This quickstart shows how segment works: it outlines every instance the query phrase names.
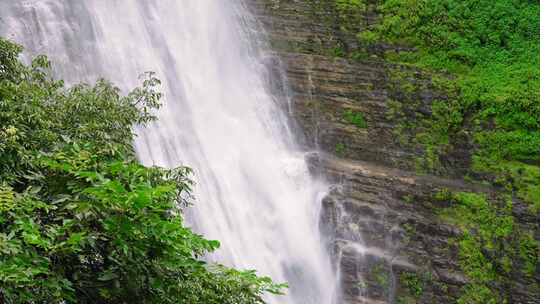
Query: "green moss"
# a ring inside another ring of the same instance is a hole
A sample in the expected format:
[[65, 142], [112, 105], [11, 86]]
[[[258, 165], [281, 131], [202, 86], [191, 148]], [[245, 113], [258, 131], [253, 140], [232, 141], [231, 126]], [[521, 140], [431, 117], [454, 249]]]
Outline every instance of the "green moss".
[[499, 296], [485, 285], [477, 284], [470, 284], [465, 287], [462, 296], [457, 300], [457, 304], [493, 304], [506, 303], [506, 300], [498, 300]]
[[351, 58], [356, 61], [362, 61], [366, 60], [372, 56], [373, 55], [363, 49], [359, 49], [357, 50], [353, 50], [350, 55]]
[[414, 83], [416, 79], [415, 78], [414, 71], [410, 70], [405, 70], [397, 68], [390, 68], [389, 73], [390, 80], [394, 87], [394, 89], [399, 90], [400, 93], [409, 94], [413, 94], [420, 89], [417, 84]]
[[[423, 100], [426, 93], [433, 94], [437, 87], [449, 87], [448, 82], [445, 82], [445, 78], [437, 74], [419, 72], [418, 69], [390, 67], [387, 71], [389, 78], [389, 91], [391, 99], [388, 103], [389, 107], [387, 117], [395, 123], [394, 133], [400, 145], [406, 148], [423, 150], [422, 154], [414, 159], [414, 163], [417, 173], [421, 174], [430, 173], [437, 173], [442, 174], [447, 172], [441, 161], [441, 156], [447, 154], [452, 148], [451, 130], [454, 123], [462, 120], [462, 115], [457, 111], [449, 111], [449, 100], [433, 100], [431, 108], [431, 113], [425, 112], [428, 107]], [[451, 91], [449, 88], [446, 95], [450, 96]]]
[[486, 257], [482, 251], [483, 245], [482, 240], [472, 235], [469, 231], [465, 231], [461, 239], [458, 243], [459, 251], [459, 260], [461, 268], [467, 275], [471, 279], [479, 284], [485, 284], [497, 279], [497, 274], [491, 261]]
[[358, 280], [357, 285], [360, 290], [365, 290], [368, 286], [366, 282], [364, 281], [359, 281]]
[[438, 201], [448, 201], [452, 199], [453, 194], [450, 189], [446, 188], [444, 188], [439, 190], [434, 193], [433, 198]]
[[523, 260], [523, 264], [522, 269], [525, 274], [530, 276], [534, 275], [538, 265], [540, 262], [540, 241], [536, 240], [533, 236], [532, 232], [528, 232], [522, 234], [519, 238], [519, 257]]
[[414, 196], [409, 194], [408, 194], [404, 196], [403, 197], [402, 199], [407, 203], [412, 204], [414, 201]]
[[363, 31], [357, 34], [357, 39], [360, 41], [369, 45], [375, 44], [378, 40], [379, 39], [378, 35], [371, 31]]
[[453, 194], [454, 205], [442, 213], [447, 220], [456, 224], [461, 228], [466, 229], [475, 228], [482, 238], [487, 239], [487, 245], [492, 246], [490, 239], [506, 237], [512, 233], [514, 225], [513, 218], [511, 214], [511, 201], [508, 201], [506, 206], [500, 208], [489, 203], [485, 194], [463, 192]]
[[388, 290], [390, 286], [390, 279], [389, 274], [384, 263], [380, 263], [376, 265], [371, 269], [371, 274], [373, 277], [376, 283], [380, 286], [385, 290]]
[[540, 167], [535, 165], [531, 165], [516, 161], [493, 160], [493, 159], [475, 157], [473, 165], [476, 171], [496, 174], [498, 182], [506, 186], [508, 190], [516, 192], [519, 197], [529, 203], [531, 212], [535, 212], [536, 213], [540, 211]]
[[331, 50], [331, 52], [333, 57], [345, 57], [346, 53], [345, 49], [341, 46], [339, 45], [335, 47]]
[[495, 287], [506, 283], [508, 276], [512, 273], [518, 272], [525, 276], [532, 276], [539, 262], [540, 243], [533, 238], [532, 232], [517, 226], [512, 213], [512, 203], [510, 199], [495, 201], [489, 200], [485, 194], [465, 192], [452, 192], [444, 188], [435, 193], [433, 197], [436, 200], [450, 202], [450, 207], [443, 209], [439, 214], [444, 221], [455, 225], [461, 229], [462, 235], [453, 243], [458, 247], [459, 266], [471, 282], [464, 287], [458, 303], [504, 303], [504, 295], [498, 293]]
[[360, 112], [356, 112], [349, 109], [344, 112], [343, 116], [346, 121], [350, 124], [355, 125], [358, 129], [363, 129], [367, 128], [367, 123], [362, 113]]
[[341, 157], [345, 156], [346, 146], [342, 143], [337, 143], [335, 147], [335, 151], [336, 155], [340, 156]]
[[421, 297], [424, 291], [424, 285], [425, 283], [423, 279], [419, 277], [416, 273], [403, 273], [400, 277], [400, 281], [403, 285], [403, 286], [407, 288], [408, 293], [415, 298], [417, 298]]

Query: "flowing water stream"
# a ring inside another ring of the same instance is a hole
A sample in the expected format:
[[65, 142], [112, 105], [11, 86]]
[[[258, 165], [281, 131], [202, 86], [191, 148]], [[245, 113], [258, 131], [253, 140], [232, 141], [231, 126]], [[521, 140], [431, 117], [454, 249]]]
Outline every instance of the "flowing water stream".
[[111, 80], [125, 91], [139, 84], [138, 75], [146, 71], [154, 71], [163, 82], [164, 106], [159, 113], [159, 121], [151, 127], [140, 131], [136, 146], [138, 155], [144, 164], [172, 167], [186, 164], [194, 169], [196, 203], [187, 214], [189, 222], [199, 232], [210, 238], [221, 240], [223, 247], [207, 258], [238, 268], [257, 269], [260, 274], [270, 276], [277, 282], [287, 281], [291, 286], [287, 296], [269, 299], [271, 303], [325, 304], [332, 303], [334, 279], [328, 258], [323, 247], [318, 227], [320, 200], [326, 188], [309, 174], [303, 153], [297, 148], [284, 111], [287, 105], [286, 94], [273, 94], [269, 88], [272, 79], [265, 63], [269, 57], [260, 28], [239, 0], [0, 0], [0, 34], [25, 46], [28, 54], [47, 54], [53, 62], [55, 75], [72, 83], [81, 81], [92, 82], [101, 76]]

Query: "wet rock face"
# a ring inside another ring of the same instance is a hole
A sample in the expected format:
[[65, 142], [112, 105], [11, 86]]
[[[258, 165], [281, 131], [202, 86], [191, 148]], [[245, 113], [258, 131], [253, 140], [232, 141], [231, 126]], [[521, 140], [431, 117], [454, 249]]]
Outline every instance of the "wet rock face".
[[458, 253], [448, 248], [448, 239], [455, 237], [460, 233], [453, 227], [439, 223], [430, 204], [430, 194], [433, 188], [453, 187], [459, 188], [464, 186], [454, 181], [442, 179], [428, 179], [416, 176], [408, 172], [364, 162], [327, 158], [321, 161], [320, 166], [333, 183], [338, 185], [323, 203], [324, 211], [323, 226], [331, 228], [330, 234], [334, 236], [334, 254], [340, 266], [345, 303], [363, 303], [362, 299], [378, 300], [384, 303], [400, 303], [408, 299], [414, 303], [453, 303], [453, 295], [457, 293], [466, 280], [456, 263]]
[[[392, 133], [393, 123], [386, 117], [390, 106], [384, 101], [388, 99], [386, 68], [379, 63], [366, 61], [363, 65], [331, 56], [331, 46], [336, 44], [337, 39], [331, 29], [322, 22], [317, 24], [310, 12], [309, 1], [253, 1], [256, 5], [256, 10], [264, 24], [274, 47], [278, 52], [287, 72], [289, 83], [294, 93], [294, 114], [304, 133], [308, 146], [317, 147], [326, 152], [353, 159], [364, 160], [395, 166], [409, 166], [416, 152], [397, 147]], [[361, 113], [368, 128], [359, 128], [347, 120], [347, 113]]]
[[[267, 31], [271, 43], [287, 72], [288, 83], [294, 94], [293, 112], [297, 122], [299, 123], [308, 147], [316, 147], [325, 152], [349, 159], [367, 161], [395, 168], [414, 170], [416, 159], [422, 157], [421, 149], [413, 144], [403, 144], [421, 130], [399, 130], [398, 125], [399, 121], [392, 116], [397, 107], [414, 107], [414, 113], [404, 119], [419, 120], [431, 114], [430, 106], [433, 100], [445, 97], [432, 88], [429, 77], [407, 67], [386, 63], [376, 55], [381, 51], [392, 47], [383, 45], [374, 47], [373, 52], [358, 60], [347, 60], [336, 56], [336, 44], [345, 49], [349, 45], [354, 45], [354, 37], [346, 37], [337, 29], [333, 28], [331, 11], [326, 15], [312, 9], [313, 0], [249, 0], [253, 10]], [[456, 153], [455, 157], [448, 159], [452, 170], [467, 166], [469, 156], [465, 153]], [[405, 98], [399, 88], [404, 82], [408, 85], [413, 83], [416, 89], [412, 98]], [[365, 22], [370, 24], [375, 17], [368, 15]], [[396, 77], [396, 71], [405, 76]], [[358, 122], [360, 116], [363, 123]]]
[[[429, 78], [416, 71], [387, 63], [377, 57], [377, 49], [361, 60], [349, 60], [335, 57], [335, 46], [353, 44], [355, 40], [345, 36], [332, 26], [332, 15], [313, 11], [312, 0], [248, 0], [248, 4], [266, 29], [273, 48], [287, 75], [287, 84], [293, 91], [292, 113], [301, 133], [302, 143], [309, 149], [316, 149], [323, 152], [310, 160], [314, 173], [323, 175], [332, 185], [332, 191], [324, 200], [321, 228], [330, 239], [329, 245], [340, 280], [343, 296], [339, 303], [401, 303], [455, 303], [468, 279], [459, 266], [458, 250], [453, 242], [461, 233], [458, 229], [443, 222], [438, 214], [439, 207], [432, 195], [440, 189], [491, 193], [492, 189], [467, 184], [459, 178], [470, 163], [466, 139], [445, 161], [446, 172], [437, 176], [416, 174], [417, 159], [423, 156], [422, 148], [406, 142], [419, 130], [401, 130], [393, 114], [396, 107], [403, 109], [414, 99], [414, 110], [404, 117], [412, 123], [430, 115], [431, 101], [445, 97], [431, 86]], [[511, 303], [536, 303], [538, 294], [528, 287], [531, 283], [516, 277], [513, 284], [505, 287]], [[523, 225], [538, 225], [540, 218], [526, 214], [518, 201], [515, 206]], [[413, 84], [417, 88], [412, 98], [402, 98], [399, 81]], [[406, 72], [407, 79], [395, 79], [395, 70]], [[373, 23], [377, 16], [366, 13], [365, 24]], [[386, 49], [390, 46], [379, 45], [374, 48]], [[282, 86], [283, 82], [277, 82], [273, 86]]]

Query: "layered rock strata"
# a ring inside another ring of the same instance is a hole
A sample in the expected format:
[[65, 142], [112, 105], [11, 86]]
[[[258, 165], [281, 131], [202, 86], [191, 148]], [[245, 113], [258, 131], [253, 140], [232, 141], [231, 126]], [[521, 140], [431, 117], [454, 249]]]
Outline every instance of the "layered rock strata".
[[[410, 68], [388, 63], [377, 56], [377, 49], [358, 60], [335, 57], [336, 46], [346, 47], [355, 43], [354, 39], [340, 32], [332, 21], [332, 12], [313, 10], [313, 0], [248, 0], [249, 5], [266, 30], [272, 47], [286, 72], [288, 85], [293, 91], [292, 114], [302, 133], [303, 143], [307, 148], [322, 151], [311, 160], [314, 173], [323, 175], [333, 185], [330, 195], [324, 200], [321, 227], [329, 237], [329, 243], [343, 293], [342, 303], [455, 303], [468, 279], [459, 266], [458, 250], [454, 244], [461, 230], [441, 220], [438, 211], [445, 203], [433, 199], [434, 194], [443, 189], [484, 193], [489, 197], [496, 191], [489, 186], [472, 184], [462, 180], [462, 173], [469, 164], [469, 148], [465, 142], [445, 160], [446, 173], [436, 176], [418, 173], [417, 160], [422, 158], [424, 151], [415, 144], [403, 144], [418, 130], [404, 130], [392, 114], [396, 107], [407, 108], [411, 98], [400, 98], [399, 81], [416, 86], [414, 111], [404, 116], [413, 122], [430, 115], [431, 101], [445, 97], [431, 85], [428, 77]], [[512, 278], [512, 283], [501, 287], [511, 303], [538, 303], [538, 284], [540, 278], [537, 274], [527, 278], [519, 277]], [[539, 216], [530, 213], [522, 202], [515, 200], [513, 209], [514, 217], [521, 220], [518, 225], [538, 232]], [[364, 26], [376, 21], [376, 14], [366, 13]], [[395, 70], [406, 72], [407, 78], [395, 80]], [[392, 46], [380, 45], [374, 48], [386, 49]], [[351, 117], [360, 112], [360, 117]]]

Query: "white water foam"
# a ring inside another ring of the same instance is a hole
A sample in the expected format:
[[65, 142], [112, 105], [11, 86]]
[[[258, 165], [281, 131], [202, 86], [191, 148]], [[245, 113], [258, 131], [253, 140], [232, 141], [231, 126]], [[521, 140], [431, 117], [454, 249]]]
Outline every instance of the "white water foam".
[[31, 54], [47, 54], [53, 60], [56, 75], [72, 83], [82, 81], [93, 82], [99, 75], [111, 80], [125, 90], [140, 84], [137, 76], [146, 71], [154, 71], [163, 82], [164, 106], [159, 113], [159, 122], [141, 132], [135, 146], [143, 164], [172, 167], [186, 164], [194, 169], [196, 203], [188, 214], [188, 219], [198, 232], [222, 242], [222, 249], [208, 258], [238, 268], [255, 269], [279, 282], [286, 281], [291, 285], [287, 296], [269, 299], [269, 303], [331, 304], [335, 282], [328, 257], [323, 247], [318, 227], [321, 194], [327, 187], [310, 176], [303, 154], [296, 146], [283, 110], [286, 102], [271, 94], [268, 87], [269, 75], [258, 29], [241, 1], [205, 0], [88, 0], [83, 1], [29, 0], [25, 1], [1, 1], [0, 6], [0, 34], [24, 45]]

